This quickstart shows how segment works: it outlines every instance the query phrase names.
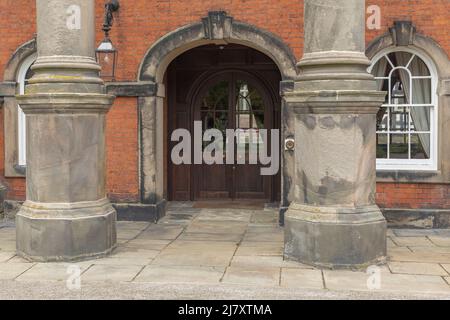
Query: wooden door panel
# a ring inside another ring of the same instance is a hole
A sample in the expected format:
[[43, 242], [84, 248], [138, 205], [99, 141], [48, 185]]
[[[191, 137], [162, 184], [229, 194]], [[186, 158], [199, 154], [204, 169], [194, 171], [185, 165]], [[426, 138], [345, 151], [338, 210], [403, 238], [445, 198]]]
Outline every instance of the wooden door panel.
[[[169, 200], [246, 199], [263, 199], [267, 201], [279, 199], [280, 189], [280, 174], [273, 177], [260, 175], [261, 166], [248, 164], [242, 165], [237, 164], [231, 165], [172, 165], [170, 158], [170, 152], [175, 144], [170, 142], [170, 133], [177, 128], [187, 128], [193, 136], [193, 120], [199, 120], [206, 123], [225, 116], [228, 120], [226, 125], [223, 129], [280, 128], [280, 101], [278, 96], [280, 76], [276, 65], [266, 56], [252, 49], [236, 45], [227, 45], [221, 50], [216, 46], [206, 46], [193, 49], [176, 58], [168, 68], [168, 142], [168, 178]], [[205, 119], [207, 112], [202, 107], [202, 103], [209, 88], [221, 81], [227, 81], [229, 85], [227, 89], [227, 97], [212, 115], [211, 120]], [[254, 113], [248, 112], [246, 116], [238, 106], [239, 100], [238, 93], [243, 81], [260, 91], [260, 97], [252, 97], [252, 107], [256, 108]], [[237, 113], [245, 118], [239, 122], [236, 117]], [[258, 103], [264, 105], [258, 109]], [[258, 126], [253, 124], [259, 121]]]

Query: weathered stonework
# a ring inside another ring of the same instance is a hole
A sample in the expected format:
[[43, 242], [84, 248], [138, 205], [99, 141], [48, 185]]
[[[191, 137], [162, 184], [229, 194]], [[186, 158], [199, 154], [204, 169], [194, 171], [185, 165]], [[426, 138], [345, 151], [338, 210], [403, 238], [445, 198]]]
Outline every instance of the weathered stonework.
[[297, 65], [301, 71], [292, 92], [285, 93], [284, 97], [288, 105], [295, 113], [295, 164], [294, 199], [285, 215], [285, 257], [304, 263], [323, 267], [338, 268], [355, 267], [383, 261], [386, 254], [386, 222], [375, 202], [375, 122], [375, 115], [384, 100], [385, 93], [376, 91], [374, 78], [366, 70], [370, 63], [364, 54], [365, 0], [316, 1], [305, 0], [305, 51], [303, 59]]
[[[38, 57], [32, 69], [35, 73], [26, 88], [25, 94], [17, 98], [27, 118], [27, 199], [16, 216], [17, 234], [17, 253], [28, 259], [38, 261], [70, 261], [105, 255], [115, 247], [116, 241], [115, 223], [116, 219], [116, 212], [106, 197], [105, 184], [105, 115], [113, 102], [114, 96], [105, 94], [103, 82], [98, 75], [100, 68], [95, 59], [94, 26], [94, 0], [37, 0], [38, 42]], [[75, 5], [80, 8], [81, 29], [67, 27], [68, 8]]]

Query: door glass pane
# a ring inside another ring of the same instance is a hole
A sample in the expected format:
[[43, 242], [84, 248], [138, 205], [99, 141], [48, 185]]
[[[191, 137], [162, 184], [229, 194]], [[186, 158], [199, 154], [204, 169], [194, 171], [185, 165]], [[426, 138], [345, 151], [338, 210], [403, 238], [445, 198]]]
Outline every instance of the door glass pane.
[[[262, 140], [260, 136], [259, 130], [264, 128], [265, 117], [264, 110], [265, 110], [262, 96], [258, 90], [251, 84], [244, 80], [237, 80], [235, 90], [236, 101], [235, 112], [236, 129], [238, 134], [237, 145], [237, 158], [241, 157], [245, 154], [249, 155], [250, 148], [250, 144], [255, 145], [262, 143]], [[258, 148], [256, 145], [252, 150], [256, 152]]]
[[202, 102], [202, 110], [219, 110], [228, 111], [228, 93], [229, 85], [228, 81], [223, 80], [225, 81], [221, 81], [209, 89]]
[[[228, 127], [229, 121], [228, 98], [229, 82], [224, 80], [219, 82], [211, 87], [206, 94], [202, 101], [201, 110], [200, 114], [201, 118], [203, 131], [210, 129], [216, 129], [222, 132], [222, 137], [225, 137], [226, 131]], [[211, 144], [212, 141], [203, 141], [203, 148]], [[217, 144], [216, 150], [219, 149], [220, 144]]]

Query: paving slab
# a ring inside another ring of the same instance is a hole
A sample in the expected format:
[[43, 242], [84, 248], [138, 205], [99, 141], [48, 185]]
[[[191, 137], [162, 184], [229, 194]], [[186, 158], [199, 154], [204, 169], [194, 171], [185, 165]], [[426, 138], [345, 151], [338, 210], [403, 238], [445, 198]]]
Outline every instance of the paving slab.
[[243, 234], [218, 233], [199, 233], [195, 232], [193, 233], [187, 232], [185, 232], [180, 235], [179, 240], [202, 241], [221, 241], [232, 242], [237, 243], [241, 241], [243, 237]]
[[412, 237], [419, 236], [433, 236], [450, 237], [450, 229], [390, 229], [391, 232], [397, 236], [405, 237], [412, 236]]
[[81, 273], [91, 266], [90, 262], [71, 263], [37, 263], [35, 264], [25, 272], [20, 275], [16, 280], [19, 281], [65, 281], [69, 279], [74, 273], [74, 268], [78, 268]]
[[156, 257], [160, 252], [160, 250], [152, 250], [139, 248], [131, 247], [124, 247], [122, 246], [113, 251], [113, 253], [108, 257], [113, 258], [135, 258], [152, 259]]
[[398, 251], [394, 252], [391, 250], [390, 252], [388, 251], [390, 261], [417, 262], [443, 263], [450, 263], [450, 253], [425, 252], [402, 252]]
[[282, 232], [257, 232], [251, 231], [253, 232], [247, 232], [244, 237], [244, 241], [257, 242], [283, 242], [284, 240], [284, 233]]
[[407, 253], [411, 252], [410, 247], [406, 247], [392, 246], [391, 247], [387, 247], [387, 255], [389, 256], [393, 254], [400, 253], [402, 253], [407, 252]]
[[434, 246], [434, 244], [426, 237], [391, 237], [392, 240], [396, 245], [401, 246]]
[[139, 239], [134, 239], [120, 245], [122, 246], [119, 247], [125, 248], [129, 248], [127, 247], [134, 248], [142, 249], [155, 250], [161, 250], [169, 245], [173, 240], [161, 240], [145, 239], [137, 238]]
[[438, 246], [428, 247], [430, 246], [421, 247], [409, 246], [410, 251], [420, 253], [426, 252], [431, 253], [450, 253], [450, 247], [442, 247]]
[[441, 264], [442, 267], [446, 270], [449, 275], [450, 275], [450, 264]]
[[3, 262], [5, 262], [9, 260], [15, 256], [16, 254], [15, 252], [11, 251], [0, 251], [0, 263]]
[[447, 276], [447, 272], [437, 263], [428, 263], [406, 262], [389, 262], [389, 266], [390, 270], [394, 273], [403, 274], [428, 275]]
[[31, 263], [35, 263], [33, 262], [28, 260], [20, 256], [16, 255], [14, 257], [7, 261], [7, 263], [26, 263], [30, 264]]
[[323, 283], [323, 279], [321, 270], [305, 269], [285, 268], [281, 268], [281, 287], [296, 288], [323, 289], [324, 289]]
[[443, 278], [439, 276], [419, 275], [391, 274], [387, 272], [381, 272], [379, 286], [376, 285], [377, 282], [372, 282], [369, 274], [363, 272], [359, 272], [331, 270], [326, 270], [324, 273], [325, 284], [328, 289], [333, 290], [367, 291], [380, 292], [394, 292], [407, 294], [416, 293], [431, 293], [450, 294], [450, 287], [445, 282]]
[[212, 283], [219, 284], [222, 277], [225, 271], [225, 267], [213, 267], [191, 266], [162, 266], [152, 265], [144, 268], [134, 281], [137, 282], [152, 282], [175, 283]]
[[265, 287], [269, 286], [271, 287], [279, 285], [280, 277], [280, 268], [267, 267], [263, 268], [257, 267], [258, 268], [246, 267], [238, 267], [232, 266], [228, 267], [222, 280], [222, 282], [227, 284], [252, 285], [256, 285]]
[[393, 240], [389, 237], [387, 237], [386, 241], [387, 247], [397, 247], [398, 245], [392, 241]]
[[140, 266], [142, 267], [150, 264], [153, 260], [154, 259], [146, 258], [142, 258], [134, 257], [124, 258], [106, 257], [106, 258], [90, 260], [87, 261], [89, 262], [96, 265], [119, 265], [117, 266], [128, 265]]
[[243, 241], [238, 248], [235, 255], [238, 256], [281, 256], [283, 253], [283, 247], [284, 247], [282, 243], [274, 242], [255, 242]]
[[271, 224], [278, 224], [278, 222], [279, 218], [278, 213], [272, 212], [256, 212], [251, 215], [250, 223]]
[[235, 210], [231, 211], [230, 209], [227, 213], [224, 213], [219, 210], [213, 210], [215, 211], [210, 211], [202, 212], [202, 214], [198, 216], [196, 220], [199, 221], [226, 221], [243, 222], [247, 223], [249, 222], [252, 215], [252, 211], [240, 210]]
[[133, 265], [94, 265], [81, 275], [81, 281], [92, 281], [113, 282], [117, 282], [132, 281], [144, 267]]
[[181, 233], [184, 229], [184, 227], [171, 225], [153, 225], [139, 235], [136, 239], [140, 239], [163, 240], [173, 240], [177, 238]]
[[436, 245], [439, 246], [445, 247], [449, 247], [450, 249], [450, 237], [434, 236], [429, 236], [430, 241]]
[[16, 241], [14, 240], [4, 240], [0, 241], [0, 250], [3, 251], [15, 251], [16, 249]]
[[155, 265], [198, 266], [228, 266], [235, 251], [237, 246], [235, 244], [227, 242], [211, 242], [207, 243], [198, 241], [175, 241], [165, 249], [153, 260], [152, 264]]
[[448, 277], [444, 277], [445, 280], [450, 287], [450, 276]]
[[33, 264], [25, 263], [0, 263], [0, 280], [12, 280], [14, 279], [33, 266]]
[[120, 230], [117, 230], [117, 238], [120, 239], [128, 240], [132, 239], [136, 237], [142, 232], [141, 230], [131, 229], [124, 229]]
[[118, 230], [141, 230], [141, 231], [148, 227], [151, 223], [147, 222], [131, 221], [117, 221], [116, 224]]
[[194, 221], [186, 228], [186, 232], [191, 233], [217, 233], [240, 234], [244, 234], [247, 227], [247, 223], [232, 221]]
[[305, 268], [309, 269], [313, 268], [313, 267], [293, 261], [288, 261], [283, 259], [283, 256], [234, 256], [231, 262], [231, 266], [254, 267], [277, 267], [282, 268], [280, 267], [293, 268]]

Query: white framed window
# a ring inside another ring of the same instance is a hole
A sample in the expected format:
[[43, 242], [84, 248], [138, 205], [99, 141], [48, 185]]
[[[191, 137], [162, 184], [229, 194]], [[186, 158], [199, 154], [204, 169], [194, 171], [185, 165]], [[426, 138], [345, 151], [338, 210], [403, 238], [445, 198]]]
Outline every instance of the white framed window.
[[[25, 115], [18, 104], [18, 131], [18, 166], [26, 166], [26, 119]], [[34, 63], [38, 55], [34, 54], [25, 59], [22, 64], [17, 74], [18, 93], [22, 95], [25, 93], [25, 86], [27, 82], [31, 77], [33, 73], [31, 67]]]
[[428, 57], [419, 51], [404, 47], [399, 47], [394, 49], [385, 50], [377, 54], [368, 70], [374, 75], [380, 90], [388, 92], [386, 99], [377, 115], [377, 170], [437, 170], [437, 122], [438, 118], [437, 91], [437, 73], [434, 65]]

